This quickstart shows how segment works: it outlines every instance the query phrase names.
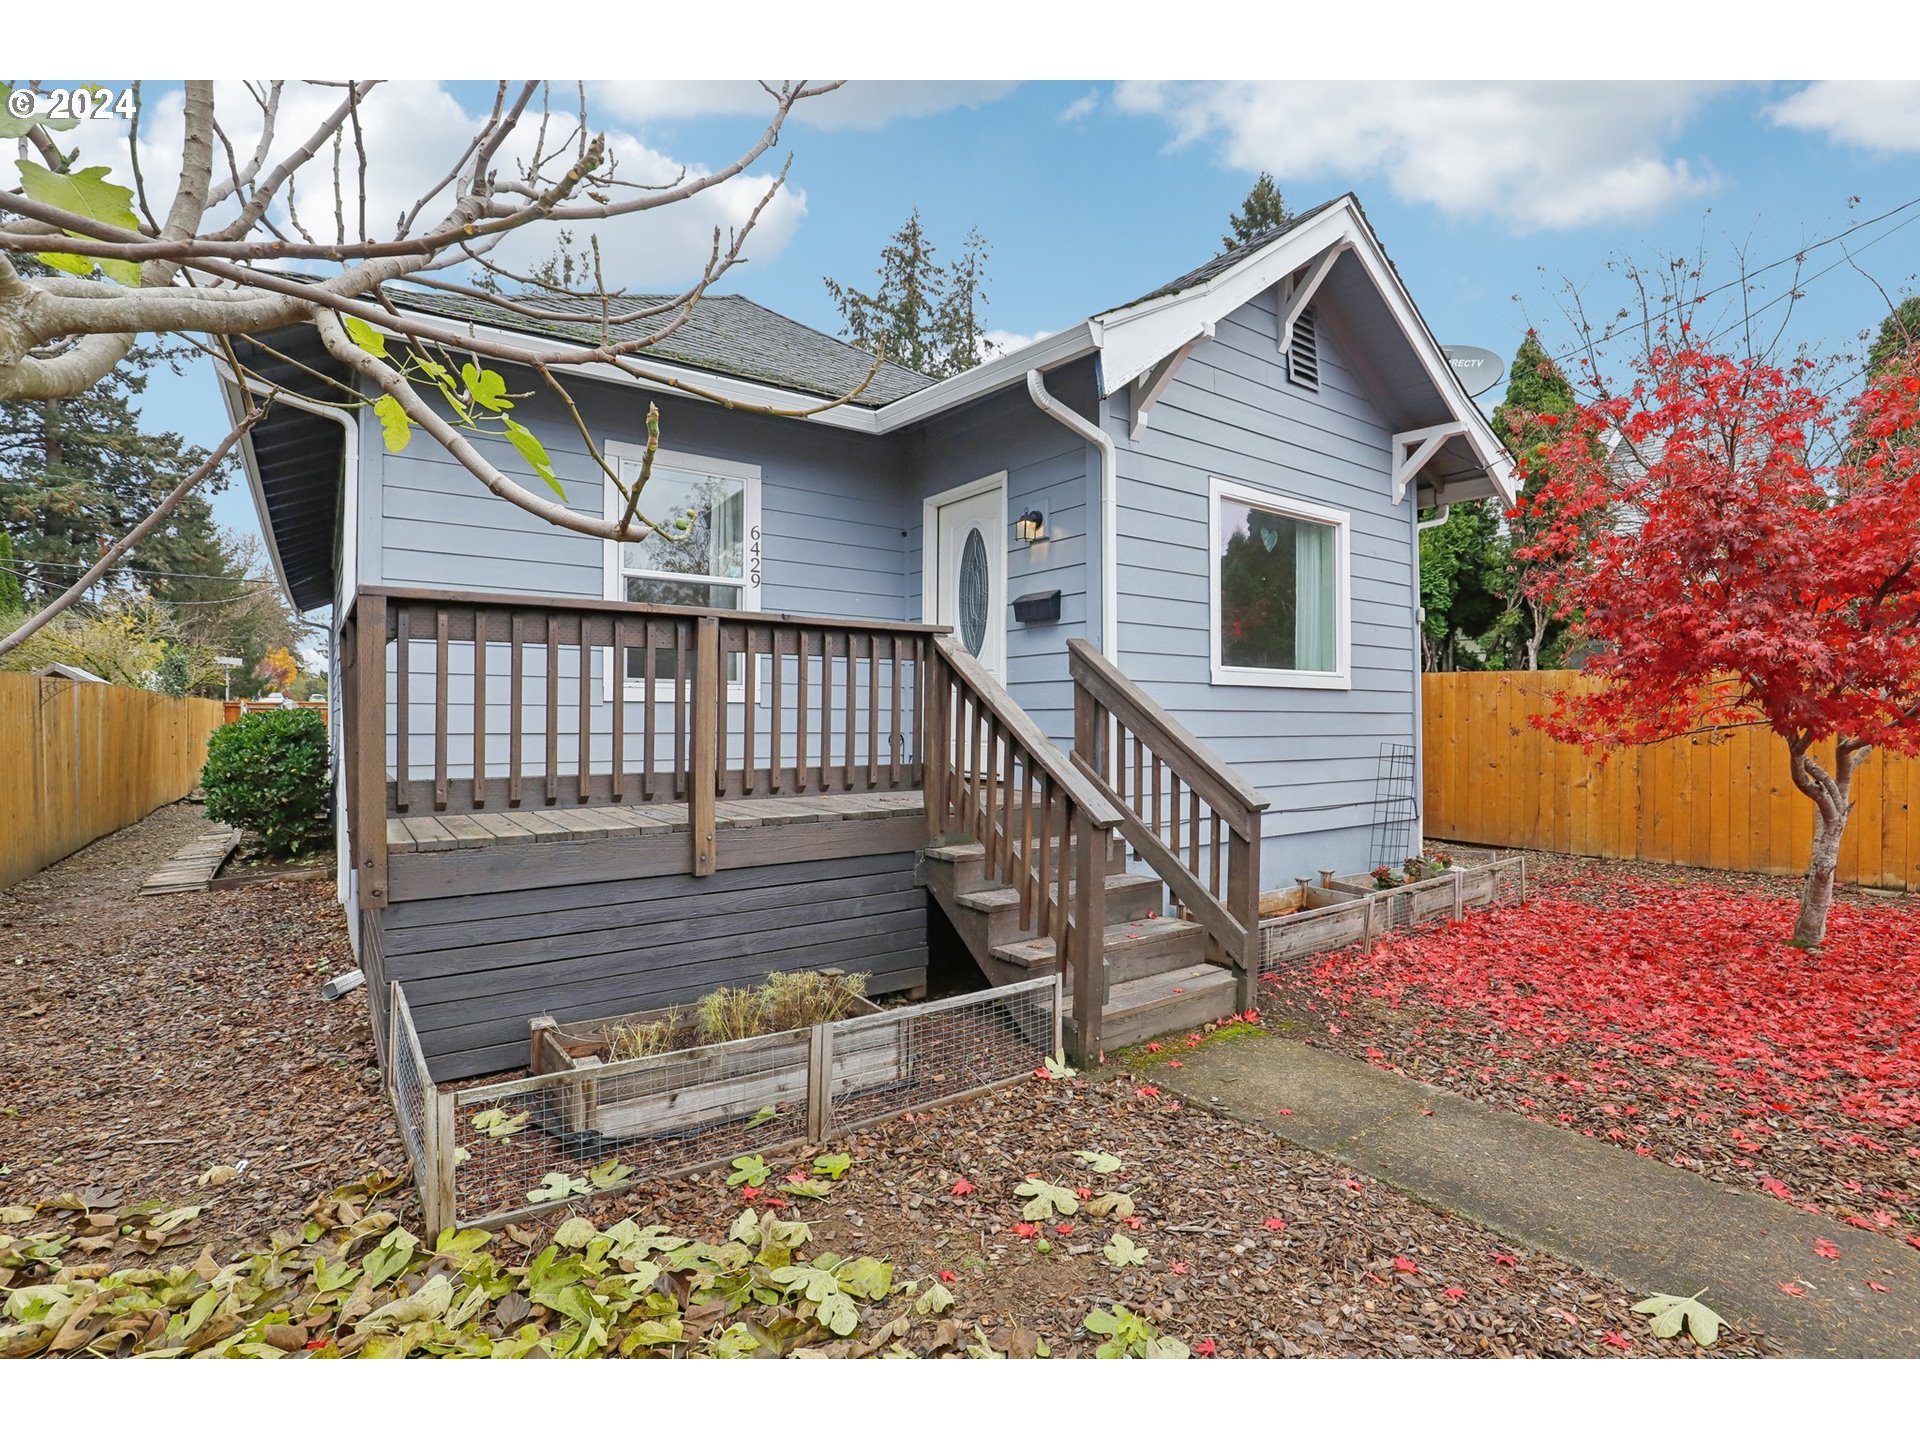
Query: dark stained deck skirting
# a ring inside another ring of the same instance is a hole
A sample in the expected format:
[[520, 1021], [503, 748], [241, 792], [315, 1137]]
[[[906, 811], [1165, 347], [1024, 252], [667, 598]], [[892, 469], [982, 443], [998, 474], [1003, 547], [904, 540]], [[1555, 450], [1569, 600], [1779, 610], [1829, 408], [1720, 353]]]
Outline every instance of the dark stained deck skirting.
[[529, 1020], [540, 1013], [573, 1022], [690, 1001], [723, 985], [753, 983], [774, 970], [831, 967], [870, 974], [869, 993], [884, 994], [923, 985], [926, 971], [926, 899], [915, 879], [916, 850], [926, 841], [920, 797], [917, 793], [727, 801], [717, 805], [719, 871], [704, 878], [686, 873], [690, 845], [682, 807], [619, 807], [654, 823], [568, 831], [564, 838], [484, 840], [453, 834], [438, 848], [395, 849], [390, 858], [391, 904], [374, 916], [384, 979], [402, 983], [434, 1078], [443, 1082], [525, 1064]]

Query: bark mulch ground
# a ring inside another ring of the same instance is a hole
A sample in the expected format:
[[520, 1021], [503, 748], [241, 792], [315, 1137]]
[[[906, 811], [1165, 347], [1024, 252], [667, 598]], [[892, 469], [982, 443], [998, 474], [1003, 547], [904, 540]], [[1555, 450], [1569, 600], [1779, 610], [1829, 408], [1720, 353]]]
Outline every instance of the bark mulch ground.
[[1920, 1037], [1911, 1021], [1920, 999], [1920, 898], [1841, 890], [1825, 952], [1800, 952], [1780, 942], [1791, 922], [1798, 881], [1643, 863], [1530, 854], [1531, 911], [1487, 912], [1361, 951], [1317, 957], [1261, 987], [1266, 1016], [1293, 1037], [1352, 1057], [1832, 1218], [1837, 1238], [1856, 1226], [1920, 1243]]
[[[790, 1198], [784, 1213], [813, 1225], [819, 1246], [892, 1259], [900, 1279], [950, 1276], [952, 1353], [982, 1334], [1002, 1353], [1089, 1353], [1095, 1340], [1079, 1327], [1091, 1309], [1118, 1301], [1203, 1352], [1224, 1355], [1694, 1355], [1688, 1340], [1654, 1341], [1621, 1288], [1547, 1255], [1514, 1249], [1489, 1229], [1424, 1206], [1253, 1126], [1186, 1106], [1131, 1077], [1111, 1073], [1067, 1081], [1037, 1079], [967, 1104], [901, 1119], [835, 1144], [854, 1161], [827, 1199]], [[0, 1065], [10, 1109], [0, 1113], [0, 1203], [22, 1203], [77, 1189], [101, 1210], [141, 1199], [205, 1203], [203, 1214], [160, 1239], [159, 1263], [187, 1263], [205, 1245], [222, 1254], [292, 1226], [311, 1201], [377, 1166], [399, 1169], [402, 1153], [376, 1075], [363, 991], [331, 1004], [318, 995], [323, 973], [349, 965], [346, 930], [327, 879], [290, 880], [135, 901], [139, 876], [203, 824], [195, 807], [172, 806], [0, 896], [0, 962], [9, 967], [9, 1041]], [[611, 1195], [592, 1214], [604, 1221], [630, 1214], [718, 1240], [744, 1206], [778, 1198], [778, 1179], [751, 1199], [714, 1171]], [[1024, 1222], [1016, 1187], [1034, 1175], [1090, 1197], [1120, 1191], [1133, 1203], [1132, 1222], [1077, 1213]], [[543, 1243], [553, 1221], [512, 1229], [497, 1242], [512, 1257]], [[1102, 1252], [1117, 1234], [1141, 1248], [1141, 1263], [1116, 1268]], [[1769, 1353], [1763, 1337], [1729, 1334], [1711, 1354]], [[1121, 1169], [1101, 1176], [1073, 1154], [1080, 1149], [1119, 1156]], [[768, 1157], [775, 1174], [808, 1164], [804, 1151]], [[116, 1252], [101, 1261], [154, 1263]]]
[[198, 805], [168, 806], [0, 894], [0, 974], [5, 974], [5, 1043], [0, 1055], [0, 1194], [18, 1201], [95, 1187], [114, 1202], [216, 1200], [190, 1231], [195, 1245], [250, 1243], [293, 1221], [310, 1201], [360, 1172], [405, 1161], [376, 1072], [364, 989], [331, 1003], [320, 997], [323, 981], [353, 964], [331, 877], [273, 881], [218, 892], [136, 897], [146, 871], [210, 826]]

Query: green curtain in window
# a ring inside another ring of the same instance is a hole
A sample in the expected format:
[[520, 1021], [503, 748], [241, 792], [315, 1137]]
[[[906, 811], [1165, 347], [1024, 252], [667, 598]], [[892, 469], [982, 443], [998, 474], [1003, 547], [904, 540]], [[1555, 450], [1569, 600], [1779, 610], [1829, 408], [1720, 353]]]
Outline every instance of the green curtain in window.
[[1333, 547], [1335, 528], [1321, 524], [1295, 523], [1294, 528], [1296, 605], [1295, 618], [1295, 668], [1307, 671], [1332, 671], [1336, 668], [1334, 610], [1335, 595]]

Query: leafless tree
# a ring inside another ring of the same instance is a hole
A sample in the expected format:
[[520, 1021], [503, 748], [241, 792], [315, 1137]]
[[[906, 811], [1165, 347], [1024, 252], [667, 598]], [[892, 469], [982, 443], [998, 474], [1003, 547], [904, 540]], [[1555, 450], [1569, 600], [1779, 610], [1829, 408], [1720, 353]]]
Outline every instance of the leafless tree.
[[[242, 351], [272, 353], [257, 337], [297, 323], [312, 323], [328, 353], [364, 382], [364, 389], [322, 377], [336, 406], [372, 406], [397, 440], [422, 430], [493, 493], [557, 526], [602, 538], [631, 539], [674, 524], [648, 518], [642, 499], [659, 428], [650, 414], [648, 459], [632, 482], [601, 462], [623, 505], [598, 519], [565, 506], [539, 439], [515, 420], [500, 365], [519, 367], [559, 399], [593, 455], [600, 455], [567, 386], [586, 367], [606, 367], [676, 392], [719, 398], [649, 363], [649, 352], [686, 324], [700, 298], [743, 258], [745, 242], [787, 177], [784, 165], [739, 225], [713, 231], [711, 251], [695, 282], [671, 297], [631, 297], [602, 278], [596, 230], [590, 264], [518, 274], [495, 252], [508, 238], [547, 231], [550, 251], [566, 227], [604, 227], [664, 210], [742, 175], [776, 144], [793, 107], [841, 83], [764, 85], [772, 112], [761, 135], [726, 166], [652, 185], [623, 177], [606, 134], [595, 128], [583, 86], [560, 92], [546, 82], [499, 82], [486, 117], [432, 170], [438, 177], [387, 221], [368, 214], [369, 143], [362, 110], [379, 81], [248, 83], [245, 102], [217, 111], [213, 82], [187, 82], [173, 194], [163, 213], [152, 207], [162, 177], [143, 165], [138, 85], [126, 121], [126, 186], [61, 140], [74, 130], [40, 107], [0, 131], [18, 139], [18, 183], [0, 192], [0, 401], [73, 397], [105, 378], [145, 333], [190, 336], [247, 389], [249, 410], [212, 452], [224, 456], [274, 399], [275, 385], [242, 363]], [[385, 289], [400, 280], [463, 298], [498, 318], [478, 327], [404, 309]], [[550, 498], [492, 464], [475, 438], [505, 437], [557, 494]], [[296, 94], [310, 102], [317, 92], [334, 102], [306, 133], [286, 134]], [[575, 342], [547, 342], [507, 332], [557, 321], [598, 335]], [[93, 574], [0, 643], [2, 654], [83, 593]], [[866, 380], [847, 395], [807, 409], [732, 406], [797, 417], [842, 404], [865, 389]], [[186, 490], [172, 493], [142, 525], [157, 524]], [[232, 138], [258, 130], [250, 149]]]

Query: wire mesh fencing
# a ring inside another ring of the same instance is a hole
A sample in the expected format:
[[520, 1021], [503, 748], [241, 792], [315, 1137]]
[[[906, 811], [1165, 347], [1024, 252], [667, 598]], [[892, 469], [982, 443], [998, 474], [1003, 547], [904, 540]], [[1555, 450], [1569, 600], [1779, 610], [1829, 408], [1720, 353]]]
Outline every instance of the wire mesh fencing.
[[1356, 945], [1371, 946], [1386, 936], [1461, 917], [1470, 910], [1524, 903], [1527, 893], [1525, 857], [1514, 856], [1471, 867], [1459, 866], [1431, 879], [1369, 892], [1358, 892], [1351, 883], [1345, 888], [1309, 887], [1309, 909], [1261, 921], [1259, 937], [1259, 972], [1262, 977], [1283, 973], [1307, 957]]
[[391, 984], [388, 1006], [389, 1042], [387, 1049], [391, 1093], [402, 1140], [417, 1175], [428, 1173], [427, 1133], [432, 1120], [430, 1109], [433, 1087], [405, 999], [397, 982]]
[[[424, 1116], [414, 1168], [432, 1231], [451, 1224], [497, 1226], [584, 1198], [714, 1166], [746, 1153], [764, 1153], [849, 1132], [1020, 1080], [1060, 1044], [1061, 1000], [1058, 979], [1049, 977], [935, 1002], [897, 1007], [811, 1027], [612, 1063], [532, 1042], [540, 1073], [491, 1084], [423, 1092], [393, 1067], [393, 1100], [405, 1131], [411, 1114]], [[396, 984], [394, 1055], [419, 1051]]]

